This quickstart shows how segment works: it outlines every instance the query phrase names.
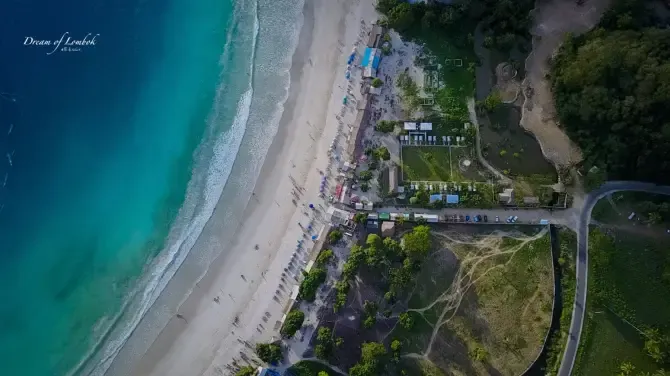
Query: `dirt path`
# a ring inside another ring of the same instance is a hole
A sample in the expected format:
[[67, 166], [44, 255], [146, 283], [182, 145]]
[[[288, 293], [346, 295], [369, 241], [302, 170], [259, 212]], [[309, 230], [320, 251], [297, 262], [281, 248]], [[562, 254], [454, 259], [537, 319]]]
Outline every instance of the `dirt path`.
[[[532, 236], [512, 236], [503, 232], [495, 233], [493, 237], [488, 237], [474, 241], [463, 240], [443, 234], [434, 234], [450, 244], [468, 244], [476, 247], [479, 251], [475, 253], [468, 253], [461, 261], [461, 265], [457, 272], [453, 283], [436, 299], [425, 307], [407, 310], [420, 314], [433, 328], [429, 342], [423, 354], [409, 354], [418, 357], [428, 360], [434, 343], [439, 333], [440, 328], [451, 320], [457, 312], [466, 293], [479, 280], [495, 269], [504, 267], [513, 260], [515, 254], [529, 242], [536, 240], [547, 234], [546, 228]], [[496, 265], [480, 272], [478, 270], [479, 265], [487, 259], [507, 254], [511, 256], [505, 263]], [[424, 313], [440, 303], [444, 303], [439, 317], [434, 324], [427, 320]], [[503, 250], [503, 236], [512, 238], [520, 241], [520, 243]]]
[[534, 134], [538, 141], [545, 157], [557, 167], [574, 165], [582, 160], [582, 153], [560, 128], [556, 118], [556, 113], [550, 82], [546, 79], [549, 72], [548, 61], [563, 40], [565, 33], [569, 32], [580, 34], [590, 30], [598, 21], [611, 0], [587, 0], [584, 5], [578, 6], [575, 1], [555, 0], [538, 0], [532, 14], [535, 21], [530, 32], [533, 36], [533, 50], [527, 59], [525, 64], [527, 75], [522, 85], [525, 100], [522, 109], [521, 126]]

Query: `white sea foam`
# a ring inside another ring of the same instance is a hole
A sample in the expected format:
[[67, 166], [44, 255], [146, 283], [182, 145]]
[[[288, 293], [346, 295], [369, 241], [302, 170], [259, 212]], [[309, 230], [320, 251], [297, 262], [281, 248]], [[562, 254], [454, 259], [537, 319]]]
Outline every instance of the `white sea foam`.
[[[104, 375], [142, 318], [155, 302], [185, 259], [211, 216], [226, 184], [242, 142], [249, 117], [253, 93], [253, 70], [256, 46], [260, 26], [256, 9], [250, 61], [250, 74], [248, 88], [238, 101], [236, 115], [230, 129], [222, 133], [214, 140], [211, 154], [201, 153], [210, 156], [209, 161], [203, 161], [207, 168], [199, 168], [197, 162], [192, 180], [188, 187], [185, 201], [168, 238], [169, 244], [154, 261], [151, 270], [140, 284], [141, 288], [130, 295], [117, 317], [110, 322], [108, 331], [115, 330], [111, 326], [132, 309], [132, 315], [119, 327], [119, 333], [102, 345], [99, 361], [84, 373], [90, 375]], [[214, 129], [220, 126], [222, 116], [219, 112], [220, 104], [227, 93], [223, 92], [223, 81], [217, 92], [209, 122], [209, 128]], [[74, 369], [67, 374], [72, 375], [82, 371], [86, 363], [96, 350], [92, 349], [86, 358]], [[198, 170], [207, 172], [203, 186], [196, 186]], [[228, 55], [233, 36], [230, 32], [223, 55]]]

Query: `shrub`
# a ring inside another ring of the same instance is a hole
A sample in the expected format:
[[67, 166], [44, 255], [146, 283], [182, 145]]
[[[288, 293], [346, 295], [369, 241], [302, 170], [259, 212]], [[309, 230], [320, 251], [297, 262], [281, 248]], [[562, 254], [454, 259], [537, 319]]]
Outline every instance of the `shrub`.
[[360, 187], [361, 191], [365, 192], [369, 191], [370, 186], [369, 185], [368, 183], [362, 183]]
[[257, 369], [251, 366], [246, 366], [242, 368], [234, 375], [237, 376], [256, 376], [257, 374]]
[[371, 83], [371, 86], [375, 88], [379, 88], [380, 87], [383, 85], [383, 81], [382, 80], [378, 78], [374, 78]]
[[404, 329], [408, 330], [412, 329], [413, 325], [414, 325], [414, 321], [410, 314], [407, 312], [405, 312], [399, 315], [399, 323]]
[[276, 363], [282, 360], [283, 356], [281, 351], [281, 347], [277, 344], [258, 343], [256, 346], [256, 353], [260, 359], [267, 363]]
[[389, 133], [394, 131], [395, 127], [395, 122], [393, 121], [385, 120], [381, 120], [375, 125], [375, 130], [379, 132]]
[[283, 325], [280, 331], [283, 336], [289, 338], [293, 336], [300, 328], [304, 322], [305, 316], [303, 312], [297, 309], [296, 309], [289, 312]]

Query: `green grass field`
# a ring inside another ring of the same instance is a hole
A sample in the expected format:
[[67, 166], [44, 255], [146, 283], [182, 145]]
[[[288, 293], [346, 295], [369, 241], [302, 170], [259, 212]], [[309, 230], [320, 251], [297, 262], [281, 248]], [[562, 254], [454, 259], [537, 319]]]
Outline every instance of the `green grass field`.
[[667, 335], [669, 330], [668, 324], [670, 316], [670, 253], [667, 248], [667, 243], [627, 232], [613, 231], [611, 237], [596, 229], [592, 229], [589, 238], [589, 300], [587, 310], [588, 318], [583, 335], [576, 366], [577, 374], [593, 376], [612, 375], [623, 361], [631, 362], [639, 371], [649, 371], [659, 368], [643, 350], [644, 338], [636, 329], [657, 328]]
[[428, 146], [410, 146], [402, 148], [403, 180], [422, 181], [453, 181], [453, 169], [451, 165], [451, 159], [448, 147]]

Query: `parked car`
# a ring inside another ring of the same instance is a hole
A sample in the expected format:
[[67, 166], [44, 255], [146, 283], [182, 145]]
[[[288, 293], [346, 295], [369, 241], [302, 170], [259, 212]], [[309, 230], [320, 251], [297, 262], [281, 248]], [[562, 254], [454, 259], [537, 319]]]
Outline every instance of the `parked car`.
[[512, 222], [516, 222], [518, 220], [518, 216], [514, 216], [512, 219]]
[[484, 215], [483, 217], [483, 221], [486, 222], [488, 222], [488, 219], [487, 215]]
[[506, 220], [507, 223], [512, 223], [512, 220], [513, 216], [509, 216]]
[[499, 216], [497, 216], [496, 215], [495, 220], [496, 223], [500, 222], [500, 220]]
[[465, 216], [465, 221], [468, 222], [470, 221], [470, 216], [468, 215]]
[[480, 222], [482, 221], [482, 216], [480, 215], [475, 216], [477, 217], [477, 221]]
[[479, 219], [477, 215], [474, 215], [473, 218], [473, 222], [477, 223], [478, 221], [479, 223]]

